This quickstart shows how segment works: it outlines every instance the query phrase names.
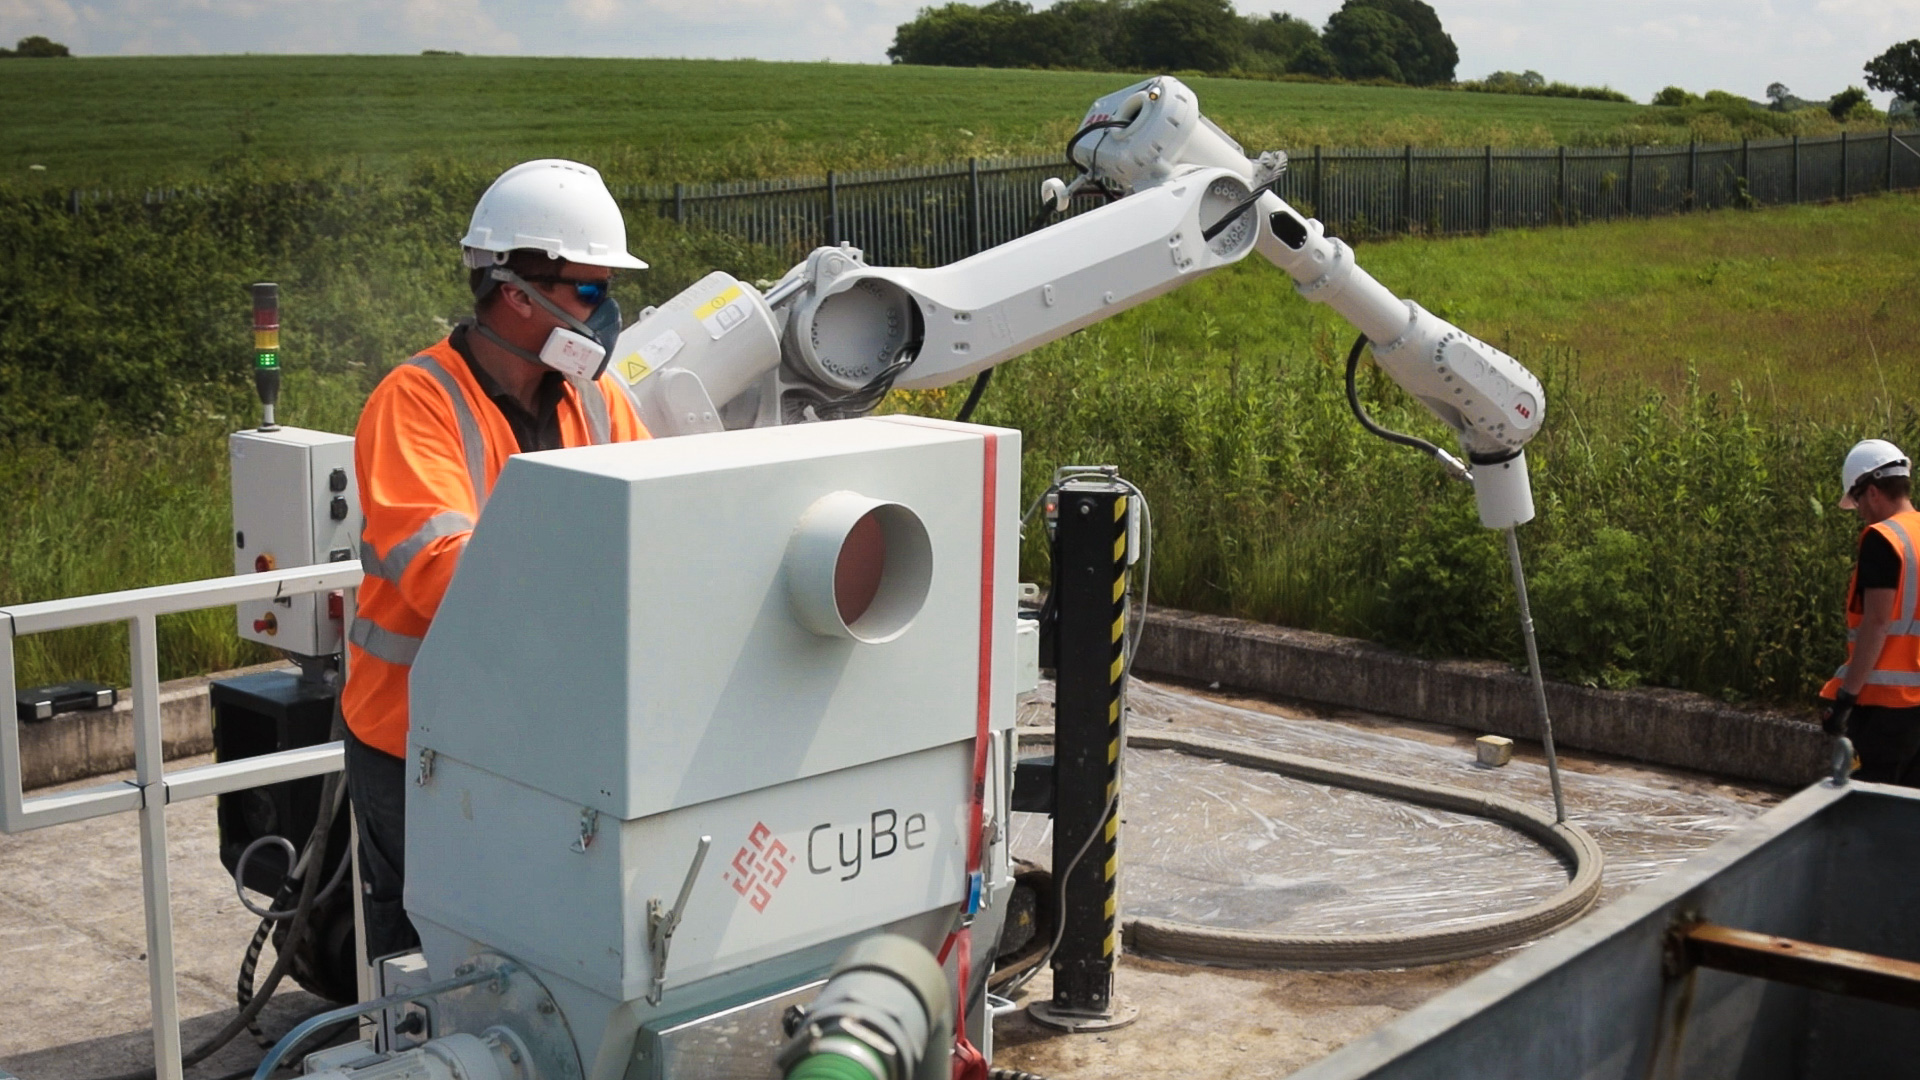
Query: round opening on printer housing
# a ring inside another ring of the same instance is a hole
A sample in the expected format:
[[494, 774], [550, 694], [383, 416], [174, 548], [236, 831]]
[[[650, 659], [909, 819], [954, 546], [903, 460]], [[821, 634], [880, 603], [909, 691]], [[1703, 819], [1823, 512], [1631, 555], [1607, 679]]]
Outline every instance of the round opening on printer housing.
[[789, 544], [785, 562], [790, 602], [797, 620], [813, 633], [871, 643], [887, 642], [904, 633], [926, 602], [931, 580], [931, 543], [923, 522], [908, 506], [843, 491], [820, 498], [804, 514]]

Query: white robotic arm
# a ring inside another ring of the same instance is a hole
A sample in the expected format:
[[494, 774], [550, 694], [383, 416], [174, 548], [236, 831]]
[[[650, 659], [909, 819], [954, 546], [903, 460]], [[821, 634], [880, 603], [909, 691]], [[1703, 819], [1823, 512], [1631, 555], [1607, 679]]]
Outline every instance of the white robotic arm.
[[758, 388], [751, 417], [734, 414], [738, 427], [865, 413], [889, 388], [930, 388], [958, 381], [1177, 287], [1253, 251], [1260, 224], [1252, 215], [1205, 239], [1206, 227], [1252, 196], [1249, 180], [1220, 167], [1181, 166], [1162, 184], [947, 266], [930, 269], [867, 266], [859, 250], [846, 246], [818, 249], [765, 294], [722, 273], [711, 275], [624, 331], [615, 350], [615, 369], [632, 381], [644, 419], [657, 435], [716, 429], [725, 421], [719, 408]]
[[1120, 197], [1112, 203], [947, 266], [931, 269], [868, 266], [852, 247], [819, 248], [766, 293], [717, 272], [628, 328], [615, 350], [615, 368], [633, 383], [642, 416], [657, 436], [866, 413], [891, 388], [926, 388], [952, 383], [1147, 300], [1256, 250], [1292, 277], [1301, 296], [1330, 305], [1366, 336], [1382, 369], [1455, 430], [1469, 457], [1482, 523], [1500, 529], [1532, 519], [1533, 509], [1522, 447], [1540, 429], [1545, 399], [1538, 380], [1514, 359], [1389, 291], [1355, 263], [1353, 250], [1268, 190], [1286, 167], [1278, 153], [1251, 162], [1239, 145], [1199, 113], [1196, 96], [1180, 81], [1161, 76], [1096, 101], [1070, 151], [1083, 173], [1071, 186], [1050, 182], [1049, 197], [1063, 204], [1067, 188], [1094, 181]]

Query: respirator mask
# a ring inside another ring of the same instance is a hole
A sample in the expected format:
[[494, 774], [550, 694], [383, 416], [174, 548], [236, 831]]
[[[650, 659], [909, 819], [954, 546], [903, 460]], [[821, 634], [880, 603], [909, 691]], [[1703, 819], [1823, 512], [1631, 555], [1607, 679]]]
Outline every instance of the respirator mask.
[[515, 284], [531, 301], [565, 324], [552, 329], [539, 353], [535, 354], [511, 344], [483, 324], [477, 325], [476, 330], [489, 340], [526, 360], [544, 365], [571, 379], [594, 381], [604, 372], [622, 328], [620, 311], [605, 282], [577, 282], [560, 279], [538, 279], [545, 283], [562, 283], [574, 288], [584, 302], [598, 294], [599, 301], [585, 320], [576, 318], [551, 301], [529, 280], [504, 267], [490, 268], [489, 277], [494, 284]]

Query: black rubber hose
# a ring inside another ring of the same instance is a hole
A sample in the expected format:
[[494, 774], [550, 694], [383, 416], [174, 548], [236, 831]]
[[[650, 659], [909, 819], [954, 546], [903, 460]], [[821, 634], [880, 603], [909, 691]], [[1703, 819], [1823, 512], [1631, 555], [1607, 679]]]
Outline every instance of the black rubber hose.
[[1348, 355], [1345, 372], [1345, 383], [1348, 402], [1354, 415], [1363, 428], [1382, 439], [1418, 450], [1444, 462], [1443, 454], [1439, 447], [1423, 439], [1384, 428], [1371, 418], [1359, 400], [1356, 384], [1356, 369], [1362, 351], [1370, 343], [1364, 334], [1357, 337]]
[[991, 379], [994, 369], [990, 367], [979, 372], [968, 395], [956, 417], [956, 421], [964, 423], [969, 421]]

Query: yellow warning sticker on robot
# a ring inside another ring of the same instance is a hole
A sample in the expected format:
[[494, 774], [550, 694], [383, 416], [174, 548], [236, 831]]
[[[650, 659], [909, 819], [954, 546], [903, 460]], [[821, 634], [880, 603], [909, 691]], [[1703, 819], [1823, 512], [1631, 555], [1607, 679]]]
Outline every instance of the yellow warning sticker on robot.
[[694, 315], [708, 331], [715, 341], [748, 320], [749, 307], [739, 286], [734, 285], [694, 309]]
[[622, 378], [630, 385], [638, 382], [653, 369], [643, 360], [638, 352], [629, 355], [615, 365], [615, 369]]

